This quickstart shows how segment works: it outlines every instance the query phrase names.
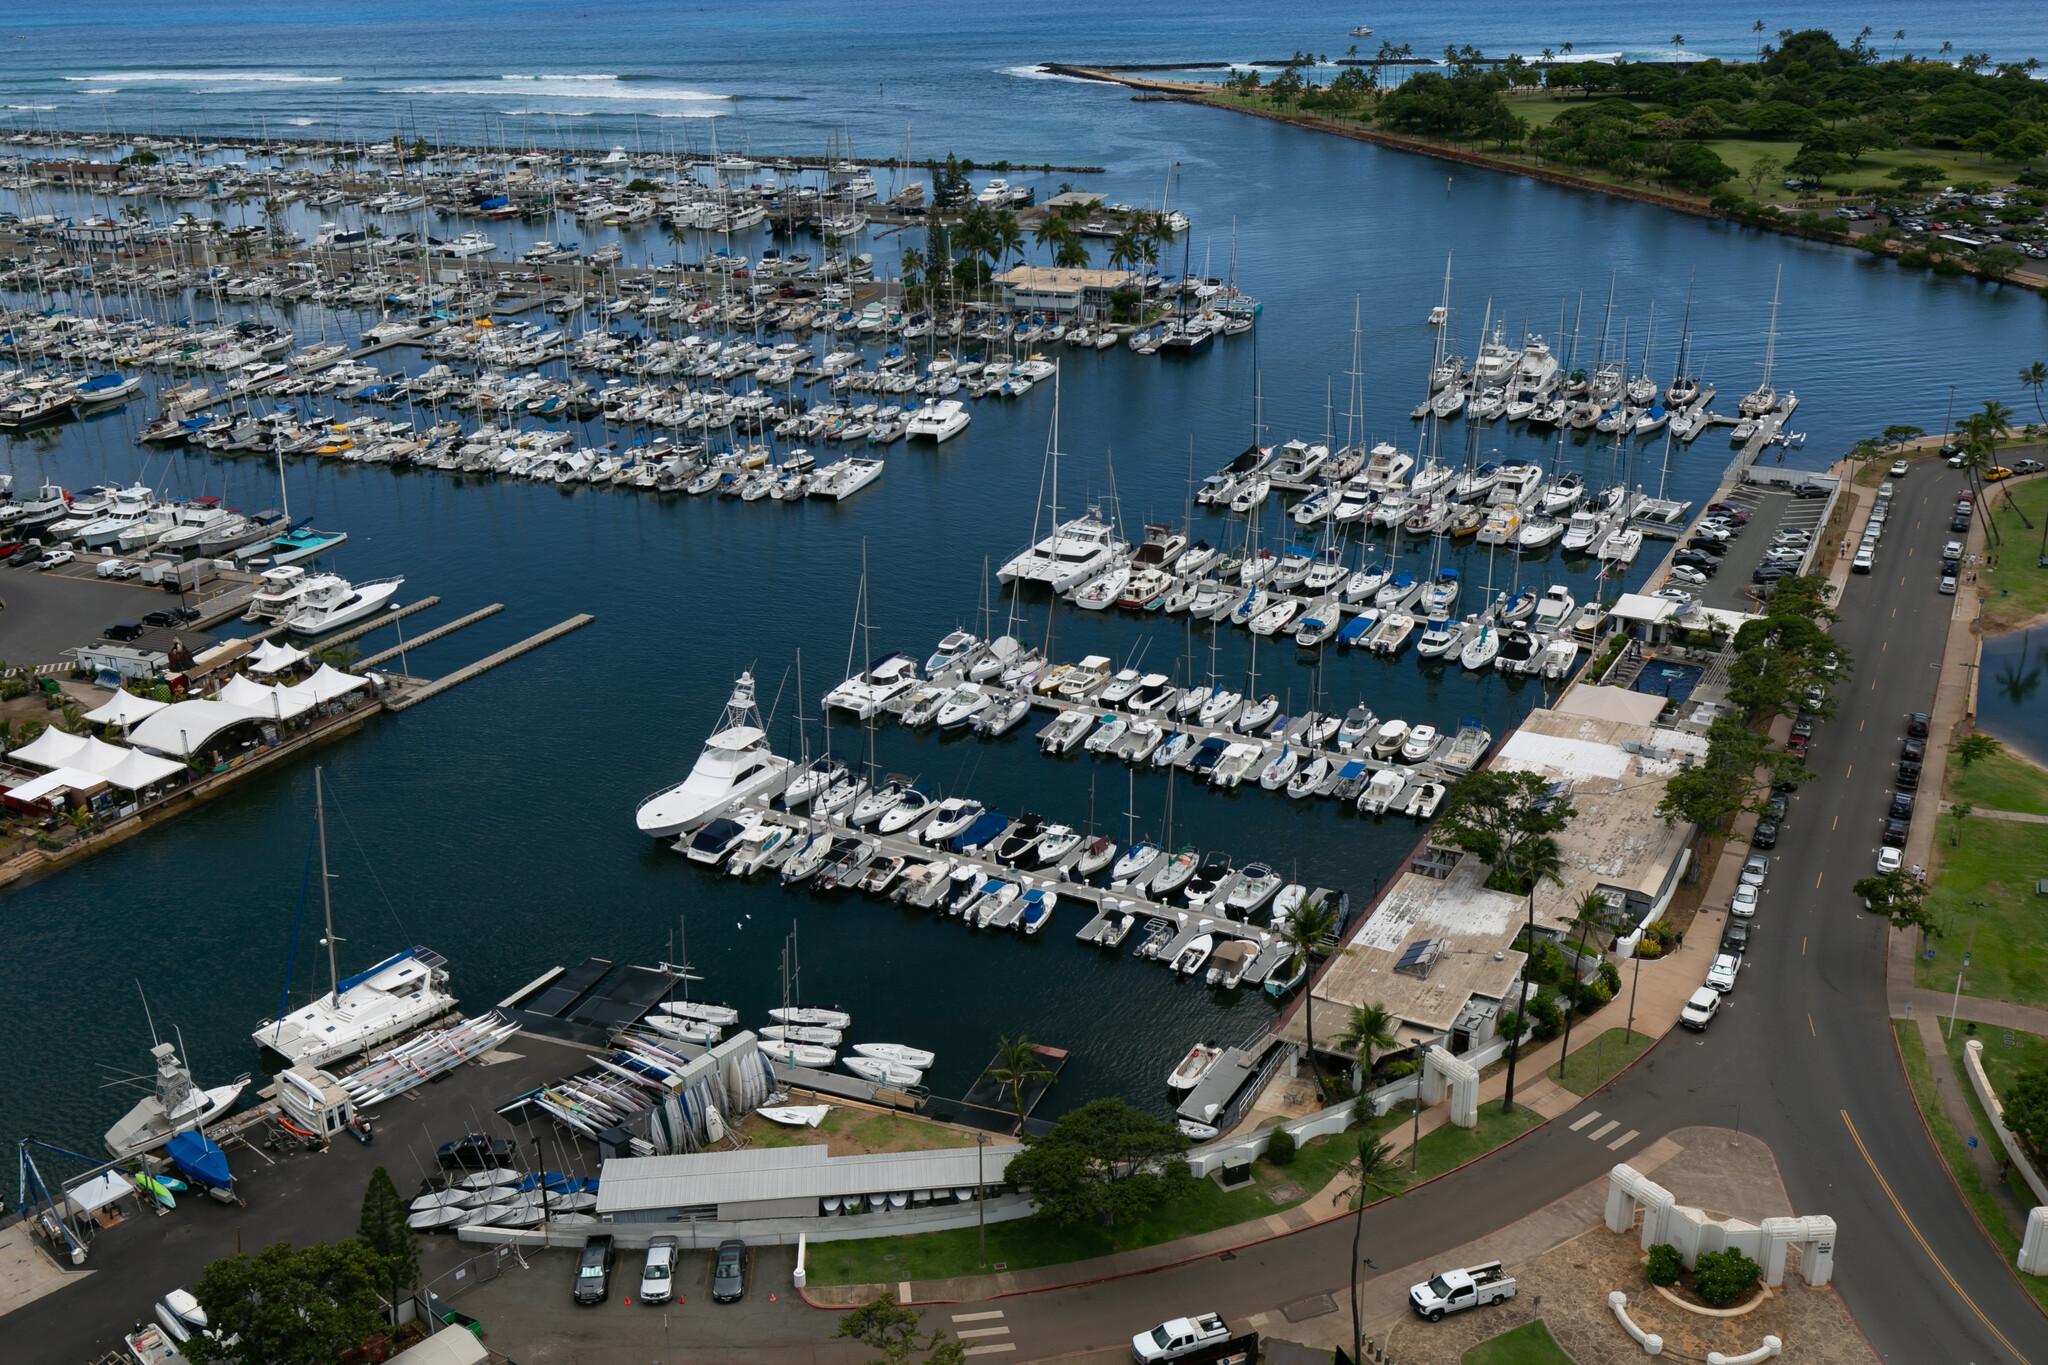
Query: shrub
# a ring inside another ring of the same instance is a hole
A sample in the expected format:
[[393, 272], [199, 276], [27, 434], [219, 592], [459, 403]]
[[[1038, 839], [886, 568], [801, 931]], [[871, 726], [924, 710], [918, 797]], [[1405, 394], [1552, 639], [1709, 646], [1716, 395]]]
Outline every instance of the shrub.
[[1683, 1268], [1681, 1256], [1675, 1246], [1668, 1244], [1656, 1244], [1649, 1249], [1647, 1271], [1648, 1279], [1655, 1286], [1669, 1286], [1677, 1283], [1681, 1276]]
[[1760, 1279], [1761, 1267], [1739, 1250], [1729, 1249], [1725, 1251], [1698, 1256], [1691, 1285], [1697, 1294], [1714, 1308], [1725, 1308], [1737, 1302], [1750, 1292]]
[[1284, 1129], [1275, 1129], [1270, 1135], [1265, 1155], [1267, 1161], [1276, 1166], [1285, 1166], [1291, 1163], [1296, 1154], [1297, 1148], [1294, 1136]]

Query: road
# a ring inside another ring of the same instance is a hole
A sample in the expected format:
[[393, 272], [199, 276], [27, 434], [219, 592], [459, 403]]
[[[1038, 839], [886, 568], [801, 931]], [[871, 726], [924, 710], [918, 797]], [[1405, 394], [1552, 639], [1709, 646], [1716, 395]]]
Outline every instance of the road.
[[[1958, 476], [1930, 459], [1902, 480], [1876, 574], [1850, 577], [1834, 632], [1856, 661], [1836, 719], [1819, 727], [1812, 766], [1822, 775], [1796, 794], [1763, 894], [1753, 950], [1720, 1018], [1704, 1036], [1674, 1035], [1594, 1101], [1605, 1114], [1652, 1137], [1691, 1124], [1737, 1127], [1771, 1144], [1797, 1211], [1830, 1214], [1839, 1226], [1835, 1286], [1883, 1359], [2048, 1365], [2048, 1320], [2015, 1282], [1964, 1206], [1926, 1136], [1898, 1062], [1886, 1004], [1886, 927], [1849, 894], [1851, 883], [1872, 870], [1906, 712], [1930, 710], [1954, 598], [1939, 596], [1934, 585]], [[1215, 1259], [1124, 1281], [1001, 1301], [1021, 1359], [1121, 1346], [1138, 1327], [1200, 1307], [1242, 1317], [1346, 1285], [1351, 1229], [1340, 1223], [1264, 1244], [1226, 1262]], [[1363, 1251], [1389, 1269], [1451, 1249], [1531, 1212], [1603, 1172], [1615, 1157], [1556, 1122], [1454, 1177], [1367, 1212]]]

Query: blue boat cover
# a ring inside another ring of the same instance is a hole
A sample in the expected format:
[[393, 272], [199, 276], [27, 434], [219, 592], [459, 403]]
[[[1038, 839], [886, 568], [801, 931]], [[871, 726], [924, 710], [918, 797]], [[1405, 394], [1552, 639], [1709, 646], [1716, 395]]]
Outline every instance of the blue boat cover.
[[171, 1136], [165, 1151], [182, 1174], [193, 1183], [214, 1188], [230, 1189], [232, 1179], [225, 1152], [199, 1132], [187, 1131]]

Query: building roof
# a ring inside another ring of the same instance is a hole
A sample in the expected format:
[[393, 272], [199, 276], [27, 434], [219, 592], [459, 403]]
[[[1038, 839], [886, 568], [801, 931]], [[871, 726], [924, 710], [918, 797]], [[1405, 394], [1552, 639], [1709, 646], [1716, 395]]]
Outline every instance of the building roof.
[[976, 1147], [834, 1157], [821, 1145], [606, 1160], [599, 1189], [598, 1216], [642, 1210], [859, 1194], [964, 1188], [999, 1180], [1010, 1159], [1022, 1150], [1019, 1145], [989, 1145], [977, 1151]]
[[1132, 271], [1044, 267], [1031, 265], [1019, 265], [993, 278], [995, 283], [1013, 288], [1048, 293], [1078, 292], [1086, 289], [1113, 290], [1129, 285], [1136, 277]]

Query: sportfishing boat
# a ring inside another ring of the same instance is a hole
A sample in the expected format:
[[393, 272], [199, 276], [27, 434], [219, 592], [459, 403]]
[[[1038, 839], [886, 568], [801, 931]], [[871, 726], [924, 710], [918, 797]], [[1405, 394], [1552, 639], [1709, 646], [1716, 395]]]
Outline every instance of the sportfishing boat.
[[636, 822], [641, 831], [657, 838], [668, 838], [694, 828], [737, 801], [780, 793], [789, 779], [794, 763], [773, 753], [760, 720], [751, 672], [743, 672], [738, 678], [716, 732], [707, 740], [686, 781], [645, 798], [636, 810]]
[[318, 574], [307, 578], [297, 604], [298, 609], [287, 621], [289, 630], [306, 635], [320, 634], [364, 619], [387, 607], [405, 579], [400, 575], [369, 581], [359, 587], [336, 575]]
[[229, 1084], [204, 1090], [195, 1087], [189, 1068], [180, 1061], [172, 1044], [159, 1042], [150, 1051], [156, 1062], [155, 1092], [140, 1101], [106, 1132], [104, 1143], [110, 1155], [119, 1161], [161, 1147], [176, 1133], [201, 1128], [226, 1111], [237, 1101], [251, 1079], [246, 1073]]

